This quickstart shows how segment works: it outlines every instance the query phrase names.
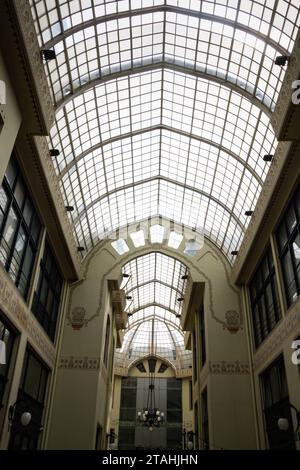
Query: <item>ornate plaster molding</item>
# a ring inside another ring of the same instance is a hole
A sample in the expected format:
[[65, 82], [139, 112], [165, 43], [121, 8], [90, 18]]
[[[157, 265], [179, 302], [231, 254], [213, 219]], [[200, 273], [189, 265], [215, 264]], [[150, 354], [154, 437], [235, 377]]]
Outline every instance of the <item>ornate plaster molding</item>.
[[192, 369], [190, 368], [187, 368], [183, 369], [176, 369], [176, 378], [184, 378], [191, 377], [192, 375]]
[[62, 357], [59, 359], [59, 363], [58, 368], [61, 369], [84, 370], [99, 370], [100, 368], [100, 360], [99, 358], [91, 357], [83, 356], [85, 357], [79, 357], [69, 356], [67, 357]]
[[120, 376], [123, 377], [127, 377], [128, 375], [128, 368], [124, 367], [114, 367], [114, 375]]
[[33, 94], [33, 103], [38, 117], [43, 123], [41, 133], [48, 133], [55, 119], [55, 112], [43, 64], [39, 45], [30, 6], [28, 0], [10, 0], [6, 2], [10, 9], [11, 16], [15, 16], [14, 21], [17, 22], [24, 50], [20, 50], [20, 56], [24, 64], [24, 69], [28, 78], [28, 84], [31, 89]]
[[289, 128], [289, 123], [293, 118], [293, 114], [292, 95], [293, 91], [292, 87], [292, 83], [300, 78], [300, 30], [299, 30], [290, 59], [289, 63], [281, 88], [274, 112], [271, 118], [271, 122], [276, 136], [281, 139], [285, 139], [285, 130]]
[[49, 188], [57, 213], [65, 238], [73, 263], [77, 272], [79, 273], [81, 264], [81, 258], [77, 251], [77, 246], [71, 223], [68, 217], [58, 179], [52, 161], [49, 157], [49, 149], [46, 137], [35, 136], [33, 138], [33, 142], [35, 149], [39, 156], [39, 159], [44, 171], [45, 176], [46, 176]]
[[295, 304], [291, 308], [286, 316], [285, 316], [261, 345], [254, 354], [253, 361], [254, 369], [257, 371], [266, 367], [270, 361], [282, 351], [284, 342], [290, 336], [296, 337], [299, 332], [300, 334], [300, 299], [299, 297]]
[[25, 331], [28, 335], [30, 341], [37, 351], [45, 360], [52, 369], [54, 366], [56, 354], [54, 345], [47, 336], [21, 297], [17, 289], [9, 278], [7, 274], [0, 265], [0, 308], [3, 312], [16, 327], [20, 332]]
[[250, 370], [249, 363], [247, 362], [241, 362], [237, 360], [238, 361], [210, 361], [209, 364], [209, 370], [210, 374], [219, 375], [248, 375], [250, 374]]

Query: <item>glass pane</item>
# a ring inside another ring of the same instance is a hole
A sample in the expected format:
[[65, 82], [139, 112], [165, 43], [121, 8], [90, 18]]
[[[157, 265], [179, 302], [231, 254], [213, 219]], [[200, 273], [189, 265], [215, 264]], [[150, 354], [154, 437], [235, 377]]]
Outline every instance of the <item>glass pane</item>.
[[25, 189], [23, 183], [19, 180], [18, 179], [14, 193], [15, 199], [20, 209], [22, 209], [23, 204], [25, 196]]
[[26, 372], [26, 374], [24, 380], [23, 389], [25, 393], [26, 393], [36, 400], [38, 399], [40, 379], [41, 373], [41, 366], [40, 364], [34, 356], [30, 355], [29, 357], [28, 366]]
[[0, 230], [1, 230], [5, 212], [6, 212], [8, 200], [8, 198], [5, 191], [4, 190], [2, 186], [0, 189]]
[[12, 207], [9, 212], [3, 233], [3, 235], [0, 246], [0, 260], [5, 266], [5, 263], [10, 253], [10, 250], [14, 241], [15, 233], [18, 223], [18, 218], [16, 213], [14, 209]]
[[34, 258], [34, 253], [32, 248], [30, 244], [28, 244], [23, 264], [19, 283], [18, 287], [22, 294], [25, 295], [27, 288], [29, 279], [32, 269]]
[[18, 275], [26, 242], [26, 234], [22, 226], [20, 226], [15, 245], [13, 255], [10, 266], [9, 272], [11, 279], [15, 282]]
[[297, 290], [295, 280], [295, 276], [290, 252], [288, 251], [282, 258], [282, 265], [285, 284], [286, 288], [287, 299], [289, 306], [295, 299], [296, 301], [297, 295]]

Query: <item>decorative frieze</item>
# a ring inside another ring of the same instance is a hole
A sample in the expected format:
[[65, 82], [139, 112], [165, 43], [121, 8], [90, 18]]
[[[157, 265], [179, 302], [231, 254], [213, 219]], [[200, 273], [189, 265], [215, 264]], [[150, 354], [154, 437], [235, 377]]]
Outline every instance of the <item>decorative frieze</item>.
[[98, 358], [83, 356], [85, 357], [78, 357], [71, 356], [67, 357], [61, 357], [59, 361], [59, 366], [57, 367], [61, 369], [94, 370], [99, 370], [100, 366], [100, 359]]
[[[24, 57], [24, 69], [30, 69], [30, 77], [28, 73], [28, 84], [34, 89], [32, 93], [37, 95], [36, 99], [32, 100], [36, 109], [36, 113], [44, 124], [43, 133], [48, 133], [53, 125], [55, 117], [55, 112], [45, 72], [38, 41], [32, 16], [30, 5], [28, 0], [9, 0], [8, 4], [10, 8], [14, 10], [22, 40], [24, 47], [20, 52], [20, 57]], [[25, 53], [26, 55], [26, 64], [25, 61]], [[20, 40], [17, 44], [21, 44]]]
[[44, 358], [50, 367], [54, 367], [55, 357], [55, 349], [53, 344], [47, 336], [20, 296], [19, 292], [10, 280], [7, 274], [0, 265], [0, 308], [17, 328], [21, 331], [23, 330], [27, 333], [30, 340], [38, 353], [42, 354]]
[[254, 354], [254, 369], [257, 370], [261, 369], [267, 366], [271, 359], [272, 359], [278, 354], [282, 351], [284, 343], [292, 333], [295, 337], [300, 331], [300, 299], [298, 299], [285, 318], [283, 318], [270, 335], [266, 339]]
[[220, 375], [248, 375], [250, 372], [249, 363], [245, 362], [241, 362], [237, 360], [238, 361], [210, 361], [209, 364], [209, 371], [211, 374]]

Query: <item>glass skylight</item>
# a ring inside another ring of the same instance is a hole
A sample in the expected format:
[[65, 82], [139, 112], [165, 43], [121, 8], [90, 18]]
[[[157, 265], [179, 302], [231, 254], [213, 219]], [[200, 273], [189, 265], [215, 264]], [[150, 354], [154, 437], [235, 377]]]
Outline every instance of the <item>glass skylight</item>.
[[139, 257], [127, 263], [123, 268], [123, 272], [130, 275], [125, 291], [127, 296], [131, 296], [133, 300], [129, 311], [130, 313], [138, 311], [149, 306], [159, 306], [171, 312], [174, 318], [181, 313], [181, 304], [177, 299], [184, 296], [185, 286], [186, 280], [181, 278], [187, 274], [187, 269], [184, 264], [168, 256], [158, 252], [152, 252], [152, 253]]
[[300, 22], [299, 0], [131, 0], [114, 1], [108, 0], [29, 0], [41, 48], [56, 50], [56, 60], [45, 63], [45, 69], [56, 110], [56, 120], [48, 144], [62, 152], [54, 163], [65, 202], [75, 208], [71, 216], [78, 244], [88, 250], [107, 233], [128, 224], [159, 215], [191, 227], [203, 227], [204, 232], [225, 254], [232, 261], [231, 251], [239, 249], [249, 222], [243, 212], [254, 209], [270, 164], [263, 161], [263, 154], [273, 154], [276, 149], [275, 137], [270, 124], [270, 118], [287, 68], [274, 65], [277, 55], [289, 55], [292, 50]]
[[143, 230], [138, 230], [140, 231], [130, 233], [130, 236], [132, 240], [135, 247], [140, 247], [145, 245], [145, 241], [144, 232]]
[[182, 235], [177, 233], [174, 231], [173, 230], [170, 234], [168, 242], [168, 246], [174, 249], [178, 249], [183, 239], [183, 237]]
[[123, 239], [118, 239], [117, 241], [113, 242], [112, 243], [113, 248], [116, 250], [119, 255], [122, 255], [129, 251], [129, 248], [125, 240]]
[[164, 239], [164, 231], [165, 231], [163, 226], [157, 224], [150, 227], [150, 237], [151, 243], [162, 243]]

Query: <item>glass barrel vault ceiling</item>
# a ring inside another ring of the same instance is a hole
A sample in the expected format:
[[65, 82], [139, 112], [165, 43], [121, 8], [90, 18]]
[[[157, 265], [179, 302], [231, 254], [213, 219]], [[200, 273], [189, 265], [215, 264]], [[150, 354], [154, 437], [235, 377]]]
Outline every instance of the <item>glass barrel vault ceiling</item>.
[[122, 268], [122, 272], [131, 275], [125, 289], [126, 295], [132, 297], [132, 302], [127, 311], [130, 313], [122, 347], [117, 353], [117, 363], [128, 365], [138, 358], [153, 354], [169, 360], [177, 367], [188, 367], [191, 363], [191, 352], [185, 351], [183, 334], [180, 324], [181, 302], [176, 299], [184, 296], [186, 285], [186, 280], [181, 278], [188, 273], [187, 267], [181, 262], [159, 252], [153, 252], [136, 258], [129, 262]]
[[70, 215], [79, 245], [91, 248], [105, 232], [150, 216], [160, 215], [192, 227], [203, 226], [206, 235], [232, 260], [231, 251], [238, 250], [249, 222], [243, 212], [254, 209], [270, 164], [263, 160], [263, 155], [275, 153], [276, 143], [270, 120], [286, 69], [273, 64], [276, 56], [289, 54], [292, 50], [300, 21], [299, 0], [201, 0], [104, 1], [96, 0], [31, 0], [32, 12], [41, 48], [54, 48], [57, 60], [44, 64], [56, 111], [56, 122], [50, 134], [49, 145], [60, 150], [60, 155], [54, 163], [66, 204], [75, 206], [74, 212]]

